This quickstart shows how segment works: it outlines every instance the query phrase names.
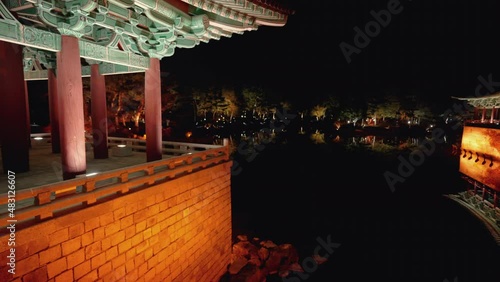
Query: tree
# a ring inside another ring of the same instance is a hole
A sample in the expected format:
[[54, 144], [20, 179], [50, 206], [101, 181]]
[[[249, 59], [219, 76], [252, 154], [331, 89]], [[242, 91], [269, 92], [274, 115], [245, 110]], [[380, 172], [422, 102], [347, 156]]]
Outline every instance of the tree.
[[339, 103], [340, 103], [338, 116], [340, 120], [348, 121], [348, 122], [352, 121], [354, 126], [358, 120], [363, 118], [365, 105], [363, 100], [360, 98], [356, 98], [352, 96], [348, 96], [343, 98]]
[[375, 120], [375, 126], [380, 119], [384, 120], [389, 117], [392, 118], [400, 118], [397, 116], [401, 108], [400, 101], [398, 97], [392, 93], [387, 93], [382, 96], [375, 95], [368, 97], [367, 112], [368, 115]]
[[317, 121], [318, 121], [323, 118], [324, 118], [327, 110], [327, 107], [323, 105], [317, 105], [312, 108], [310, 113], [311, 115], [311, 116], [315, 117]]
[[169, 115], [174, 109], [178, 99], [179, 95], [179, 86], [177, 80], [172, 76], [168, 75], [166, 76], [162, 76], [161, 104], [162, 119], [170, 119]]
[[116, 126], [120, 124], [126, 125], [126, 121], [133, 120], [137, 127], [140, 118], [144, 116], [144, 73], [132, 73], [130, 74], [123, 74], [106, 76], [106, 88], [107, 92], [108, 108], [114, 118]]
[[265, 95], [264, 90], [260, 87], [245, 87], [242, 91], [243, 98], [245, 106], [245, 110], [252, 113], [252, 118], [256, 115], [260, 117], [265, 113], [264, 107], [265, 103]]
[[228, 106], [225, 114], [228, 116], [230, 121], [232, 121], [233, 117], [238, 114], [239, 110], [239, 105], [238, 98], [234, 89], [235, 88], [224, 87], [222, 90], [222, 94]]

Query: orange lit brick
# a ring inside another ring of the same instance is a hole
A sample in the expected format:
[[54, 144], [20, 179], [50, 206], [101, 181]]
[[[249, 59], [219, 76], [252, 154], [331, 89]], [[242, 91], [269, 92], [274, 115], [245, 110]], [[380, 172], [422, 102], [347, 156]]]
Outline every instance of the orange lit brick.
[[120, 221], [116, 221], [116, 222], [111, 223], [106, 226], [105, 227], [105, 235], [106, 237], [110, 236], [115, 233], [119, 231], [120, 229]]
[[149, 239], [147, 238], [151, 237], [152, 233], [151, 235], [151, 228], [147, 228], [149, 229], [144, 230], [142, 234], [143, 234], [143, 238], [145, 239]]
[[150, 259], [153, 255], [153, 251], [152, 248], [149, 248], [145, 250], [144, 253], [144, 260], [146, 261]]
[[54, 262], [48, 264], [47, 267], [48, 277], [51, 278], [52, 278], [61, 273], [64, 271], [68, 270], [67, 269], [66, 257], [64, 257]]
[[85, 233], [81, 235], [81, 241], [82, 247], [84, 247], [93, 243], [93, 233], [94, 232], [90, 231]]
[[125, 217], [123, 217], [120, 221], [120, 229], [124, 230], [125, 228], [130, 226], [134, 223], [133, 219], [133, 215], [129, 215]]
[[87, 232], [99, 227], [100, 226], [99, 222], [99, 218], [97, 217], [95, 217], [85, 221], [84, 225], [85, 225], [84, 231]]
[[37, 253], [33, 255], [28, 257], [16, 263], [16, 276], [22, 276], [40, 267], [39, 261], [39, 257]]
[[104, 237], [105, 239], [104, 227], [100, 227], [93, 230], [94, 243], [95, 242], [102, 240]]
[[135, 225], [136, 229], [137, 234], [138, 233], [146, 229], [146, 220], [139, 222]]
[[155, 203], [160, 203], [164, 201], [164, 197], [162, 193], [158, 194], [156, 194], [155, 197]]
[[109, 213], [104, 214], [99, 217], [100, 225], [101, 226], [106, 226], [110, 224], [114, 221], [114, 217], [112, 212], [107, 212]]
[[55, 277], [55, 282], [62, 282], [73, 281], [73, 272], [72, 270], [68, 270]]
[[144, 262], [143, 264], [139, 266], [138, 271], [138, 276], [140, 277], [144, 277], [144, 276], [148, 269], [147, 268], [147, 263]]
[[120, 254], [125, 252], [131, 248], [132, 247], [131, 240], [132, 239], [129, 239], [123, 242], [118, 245], [118, 250]]
[[123, 265], [127, 262], [125, 254], [121, 254], [111, 260], [113, 269], [117, 268], [122, 265]]
[[101, 243], [102, 242], [98, 241], [86, 247], [85, 248], [86, 259], [89, 259], [93, 257], [99, 253], [101, 252]]
[[128, 227], [125, 229], [125, 240], [130, 238], [136, 235], [136, 227], [137, 226], [133, 225]]
[[156, 195], [152, 195], [152, 196], [147, 197], [143, 203], [144, 207], [148, 207], [154, 205], [156, 202]]
[[145, 273], [144, 277], [145, 281], [153, 281], [154, 278], [156, 273], [154, 268], [152, 269], [151, 269], [147, 272]]
[[81, 263], [85, 260], [85, 251], [84, 249], [80, 249], [75, 252], [67, 256], [67, 265], [68, 269], [70, 269]]
[[62, 243], [62, 252], [63, 256], [65, 256], [81, 248], [81, 237], [78, 237]]
[[101, 266], [105, 263], [106, 263], [106, 258], [105, 253], [101, 253], [91, 259], [91, 269], [94, 270]]
[[33, 281], [47, 281], [47, 266], [45, 265], [29, 273], [22, 277], [22, 281], [24, 282]]
[[97, 270], [93, 270], [84, 276], [80, 279], [77, 281], [88, 282], [93, 281], [97, 281], [98, 279], [98, 275]]
[[128, 203], [125, 208], [125, 214], [128, 215], [134, 214], [138, 209], [138, 204], [136, 203]]
[[69, 238], [71, 239], [81, 235], [84, 233], [84, 223], [80, 223], [69, 227], [68, 230], [69, 234]]
[[151, 269], [155, 267], [158, 263], [158, 258], [157, 256], [153, 256], [148, 260], [147, 261], [148, 265], [148, 269]]
[[145, 209], [142, 209], [133, 214], [135, 224], [136, 223], [138, 223], [142, 221], [146, 221], [149, 216], [148, 209], [144, 208]]
[[126, 272], [131, 272], [135, 267], [134, 260], [128, 260], [125, 262]]
[[118, 256], [118, 247], [116, 246], [114, 246], [112, 247], [105, 252], [106, 256], [106, 260], [109, 261], [114, 258]]
[[149, 241], [143, 241], [135, 247], [136, 253], [138, 254], [142, 252], [147, 248], [149, 247]]
[[61, 246], [59, 245], [57, 245], [53, 247], [39, 253], [39, 261], [40, 265], [43, 265], [48, 263], [49, 262], [55, 261], [55, 260], [60, 258], [61, 256]]
[[64, 228], [64, 229], [59, 230], [49, 235], [50, 239], [51, 239], [50, 242], [49, 246], [53, 246], [61, 243], [68, 240], [69, 238], [68, 228]]
[[127, 261], [132, 260], [133, 260], [136, 254], [136, 252], [135, 248], [133, 248], [129, 250], [124, 254], [126, 255], [126, 259]]
[[131, 242], [132, 246], [136, 246], [141, 243], [144, 239], [143, 238], [143, 233], [140, 233], [131, 238]]
[[135, 269], [130, 272], [127, 272], [127, 274], [125, 278], [125, 281], [128, 282], [137, 282], [138, 278], [139, 278], [138, 275], [138, 269]]
[[98, 268], [98, 275], [99, 277], [103, 277], [107, 274], [111, 272], [112, 270], [111, 262], [108, 262], [102, 265], [102, 266]]
[[91, 268], [91, 266], [90, 261], [85, 261], [75, 267], [74, 268], [74, 279], [78, 279], [83, 276], [90, 272]]
[[114, 216], [114, 220], [117, 221], [118, 221], [122, 218], [125, 217], [126, 213], [126, 211], [125, 207], [123, 207], [118, 209], [113, 212]]
[[110, 248], [111, 248], [112, 244], [111, 243], [111, 238], [105, 237], [107, 238], [102, 239], [101, 244], [101, 250], [104, 251]]

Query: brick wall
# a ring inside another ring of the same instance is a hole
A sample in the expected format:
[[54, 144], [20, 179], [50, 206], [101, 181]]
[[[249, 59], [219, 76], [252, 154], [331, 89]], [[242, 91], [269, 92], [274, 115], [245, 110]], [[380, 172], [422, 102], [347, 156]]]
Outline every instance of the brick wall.
[[231, 202], [230, 181], [231, 161], [139, 191], [62, 216], [44, 222], [22, 230], [16, 230], [16, 265], [15, 276], [7, 272], [9, 268], [6, 263], [10, 248], [7, 243], [8, 235], [3, 235], [0, 239], [0, 281], [145, 281], [217, 281], [225, 272], [230, 261], [232, 239], [231, 228]]

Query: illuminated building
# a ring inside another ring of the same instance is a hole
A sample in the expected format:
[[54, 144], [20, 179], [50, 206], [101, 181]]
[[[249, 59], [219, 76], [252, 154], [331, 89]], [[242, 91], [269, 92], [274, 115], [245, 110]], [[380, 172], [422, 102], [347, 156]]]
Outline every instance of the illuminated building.
[[[2, 183], [10, 190], [0, 196], [0, 254], [0, 281], [214, 281], [224, 273], [230, 260], [232, 241], [231, 218], [231, 163], [226, 146], [186, 144], [167, 149], [162, 140], [160, 59], [174, 55], [176, 48], [193, 48], [200, 44], [257, 30], [261, 26], [283, 27], [292, 11], [275, 1], [251, 0], [224, 1], [220, 0], [83, 0], [68, 1], [56, 0], [22, 1], [1, 0], [0, 8], [0, 103], [3, 107], [0, 114], [2, 165], [12, 184]], [[146, 157], [143, 164], [97, 174], [87, 173], [82, 77], [90, 76], [94, 158], [107, 159], [110, 146], [107, 130], [105, 75], [145, 72], [144, 91], [145, 95]], [[47, 80], [51, 122], [52, 153], [60, 153], [63, 181], [15, 191], [15, 177], [30, 170], [30, 123], [26, 80]], [[164, 157], [164, 151], [175, 151], [175, 156]]]
[[490, 95], [471, 98], [453, 98], [463, 101], [467, 104], [467, 108], [473, 107], [473, 115], [471, 119], [466, 120], [464, 124], [460, 149], [460, 155], [459, 170], [466, 184], [466, 190], [453, 198], [477, 215], [487, 224], [499, 243], [500, 243], [499, 231], [500, 225], [500, 122], [500, 93], [495, 93]]

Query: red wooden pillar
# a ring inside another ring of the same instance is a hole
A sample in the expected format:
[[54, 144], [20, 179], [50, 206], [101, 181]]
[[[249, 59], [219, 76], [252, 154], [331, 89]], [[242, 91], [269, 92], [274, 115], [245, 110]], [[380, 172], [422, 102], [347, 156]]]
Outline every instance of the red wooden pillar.
[[32, 148], [31, 131], [31, 120], [30, 116], [29, 97], [28, 84], [26, 80], [24, 80], [24, 67], [23, 69], [23, 74], [24, 86], [26, 101], [26, 106], [25, 104], [26, 111], [25, 109], [26, 115], [26, 126], [29, 136], [28, 142], [30, 150]]
[[107, 140], [108, 136], [106, 96], [105, 78], [99, 71], [99, 64], [91, 64], [91, 107], [93, 146], [94, 159], [104, 159], [108, 158], [108, 142]]
[[483, 123], [485, 120], [486, 112], [486, 108], [483, 108], [482, 113], [481, 122]]
[[48, 86], [49, 106], [49, 110], [51, 129], [51, 137], [52, 153], [60, 153], [61, 151], [60, 141], [59, 124], [59, 110], [58, 106], [57, 83], [57, 79], [56, 74], [54, 69], [50, 68], [48, 70]]
[[86, 171], [86, 157], [84, 127], [83, 98], [83, 88], [81, 76], [81, 67], [79, 49], [79, 38], [65, 35], [61, 35], [61, 51], [57, 53], [57, 64], [58, 74], [57, 83], [58, 87], [59, 123], [63, 179], [69, 179], [74, 178], [79, 174], [84, 174]]
[[493, 106], [491, 110], [490, 124], [491, 123], [495, 122], [494, 121], [495, 113], [495, 106]]
[[150, 67], [145, 73], [145, 106], [146, 148], [147, 162], [158, 160], [162, 159], [162, 133], [161, 110], [161, 90], [160, 67], [160, 60], [156, 58], [150, 58]]
[[24, 80], [23, 59], [23, 54], [21, 46], [0, 40], [0, 83], [1, 87], [0, 98], [0, 104], [3, 108], [0, 112], [0, 127], [2, 131], [0, 139], [2, 156], [3, 170], [5, 174], [9, 171], [16, 173], [29, 171], [29, 159], [30, 137], [28, 102], [26, 84]]

